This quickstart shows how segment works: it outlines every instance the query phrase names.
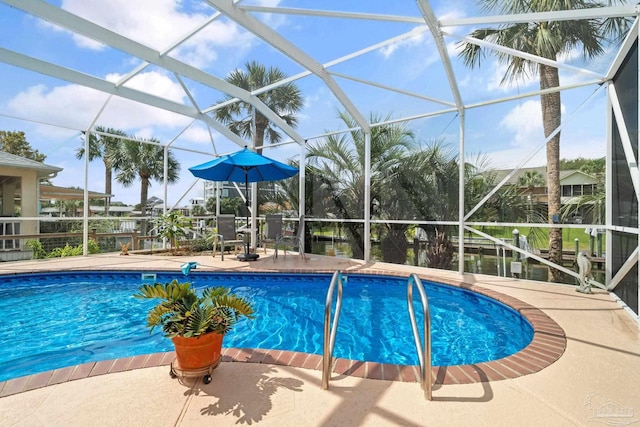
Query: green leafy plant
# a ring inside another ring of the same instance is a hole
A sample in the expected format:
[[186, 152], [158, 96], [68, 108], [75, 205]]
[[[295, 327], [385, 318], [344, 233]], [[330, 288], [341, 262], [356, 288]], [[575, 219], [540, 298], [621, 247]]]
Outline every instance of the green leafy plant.
[[189, 230], [191, 228], [192, 222], [190, 218], [186, 217], [179, 212], [176, 211], [172, 211], [153, 219], [153, 223], [154, 227], [152, 231], [156, 231], [158, 236], [169, 240], [171, 245], [172, 250], [176, 250], [179, 246], [179, 239], [186, 237]]
[[52, 250], [47, 256], [49, 258], [61, 257], [76, 256], [82, 255], [83, 251], [81, 245], [76, 246], [72, 246], [67, 244], [63, 247], [57, 247]]
[[254, 310], [250, 302], [244, 298], [232, 293], [229, 288], [221, 287], [212, 287], [204, 289], [199, 296], [189, 282], [179, 283], [176, 279], [168, 283], [143, 284], [139, 288], [139, 292], [133, 296], [140, 299], [157, 299], [162, 300], [148, 312], [147, 325], [152, 331], [157, 327], [161, 327], [165, 337], [172, 338], [176, 336], [189, 337], [196, 337], [209, 332], [215, 332], [221, 334], [227, 334], [241, 317], [254, 318]]
[[[46, 258], [64, 257], [73, 256], [79, 256], [83, 255], [83, 245], [72, 246], [67, 244], [63, 247], [57, 247], [51, 250], [46, 256]], [[88, 254], [94, 254], [99, 252], [99, 246], [97, 242], [92, 239], [88, 239]]]
[[42, 244], [39, 240], [28, 240], [25, 245], [33, 252], [32, 259], [43, 259], [47, 257], [47, 253]]
[[207, 237], [207, 238], [196, 239], [191, 242], [191, 249], [195, 252], [200, 252], [211, 251], [213, 248], [213, 239], [211, 239]]

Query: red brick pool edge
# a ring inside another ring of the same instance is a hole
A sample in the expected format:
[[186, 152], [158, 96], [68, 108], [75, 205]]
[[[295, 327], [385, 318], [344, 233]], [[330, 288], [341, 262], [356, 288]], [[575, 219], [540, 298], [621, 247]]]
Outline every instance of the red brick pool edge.
[[[431, 367], [435, 385], [464, 384], [504, 380], [535, 373], [552, 364], [561, 357], [566, 348], [566, 337], [563, 329], [552, 319], [541, 310], [520, 300], [493, 290], [459, 281], [445, 280], [431, 276], [418, 275], [424, 280], [430, 280], [470, 290], [494, 299], [513, 308], [525, 317], [532, 324], [534, 331], [533, 338], [529, 345], [519, 352], [504, 358], [487, 362], [466, 365], [438, 366]], [[167, 366], [167, 375], [169, 375], [169, 366], [175, 357], [174, 352], [166, 352], [88, 363], [54, 370], [8, 380], [0, 383], [0, 397], [6, 396], [48, 386], [95, 376], [151, 367]], [[241, 348], [224, 348], [222, 355], [222, 363], [261, 363], [317, 370], [322, 370], [322, 355], [276, 350]], [[335, 358], [332, 367], [332, 374], [343, 375], [379, 380], [414, 382], [420, 382], [420, 366], [387, 364]], [[375, 270], [358, 270], [357, 274], [381, 274], [395, 276], [406, 276], [406, 274]], [[278, 271], [284, 273], [310, 273], [310, 270]], [[314, 273], [328, 272], [323, 270]]]

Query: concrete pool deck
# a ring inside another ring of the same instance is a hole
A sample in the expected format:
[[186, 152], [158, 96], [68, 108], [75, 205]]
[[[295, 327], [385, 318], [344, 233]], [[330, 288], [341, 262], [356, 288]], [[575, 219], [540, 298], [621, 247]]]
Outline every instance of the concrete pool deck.
[[[637, 322], [606, 292], [595, 290], [594, 296], [576, 293], [574, 287], [477, 275], [460, 275], [450, 272], [379, 263], [365, 263], [348, 259], [313, 255], [306, 261], [291, 253], [273, 263], [269, 253], [253, 263], [237, 262], [234, 257], [189, 256], [105, 255], [0, 264], [0, 275], [57, 270], [135, 269], [143, 271], [175, 270], [187, 261], [198, 261], [198, 271], [230, 270], [235, 271], [300, 271], [307, 270], [378, 271], [408, 275], [413, 272], [445, 282], [465, 282], [479, 288], [516, 298], [539, 309], [562, 329], [566, 343], [564, 351], [536, 372], [501, 380], [488, 378], [463, 384], [437, 382], [433, 389], [433, 401], [426, 401], [418, 382], [368, 379], [367, 375], [333, 372], [329, 391], [321, 388], [321, 374], [310, 357], [301, 363], [285, 363], [253, 354], [227, 354], [208, 385], [192, 380], [181, 382], [168, 376], [169, 353], [92, 365], [91, 371], [82, 373], [82, 366], [69, 368], [64, 375], [35, 375], [0, 383], [0, 426], [145, 426], [252, 425], [307, 426], [532, 425], [640, 425], [640, 333]], [[262, 363], [230, 363], [232, 359], [245, 357]], [[538, 355], [529, 361], [537, 365], [544, 357]]]

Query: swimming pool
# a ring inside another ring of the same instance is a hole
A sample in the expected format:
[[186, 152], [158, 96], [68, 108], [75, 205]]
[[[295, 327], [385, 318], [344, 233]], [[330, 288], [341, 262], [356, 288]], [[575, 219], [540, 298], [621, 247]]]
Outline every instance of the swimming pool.
[[[0, 277], [0, 311], [3, 321], [0, 335], [0, 381], [16, 377], [76, 364], [173, 350], [172, 343], [158, 332], [151, 335], [145, 327], [147, 310], [155, 302], [136, 299], [132, 297], [143, 280], [140, 272], [58, 272]], [[193, 272], [188, 278], [179, 273], [154, 273], [157, 281], [190, 281], [198, 288], [214, 285], [231, 287], [233, 291], [251, 300], [257, 315], [255, 320], [243, 319], [225, 339], [223, 347], [244, 347], [289, 350], [321, 354], [323, 346], [323, 325], [325, 300], [331, 274], [231, 273]], [[429, 298], [432, 324], [432, 364], [449, 365], [478, 363], [508, 356], [525, 347], [533, 338], [533, 329], [528, 321], [509, 307], [476, 293], [445, 285], [423, 281]], [[387, 363], [414, 365], [418, 363], [406, 303], [406, 278], [345, 273], [342, 310], [335, 347], [335, 357]], [[416, 314], [420, 326], [422, 313], [416, 298]]]

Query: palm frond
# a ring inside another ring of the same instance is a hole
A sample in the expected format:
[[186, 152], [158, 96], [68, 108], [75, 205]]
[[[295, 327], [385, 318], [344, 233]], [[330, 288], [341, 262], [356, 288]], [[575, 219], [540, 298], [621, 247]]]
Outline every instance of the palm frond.
[[142, 284], [134, 297], [144, 299], [160, 299], [161, 301], [149, 311], [147, 318], [147, 325], [152, 331], [156, 327], [161, 326], [165, 336], [170, 338], [175, 336], [196, 337], [208, 332], [227, 333], [241, 317], [254, 318], [254, 311], [252, 305], [247, 299], [231, 293], [230, 289], [223, 287], [211, 287], [204, 290], [199, 296], [190, 283], [179, 283], [176, 279], [168, 283]]

